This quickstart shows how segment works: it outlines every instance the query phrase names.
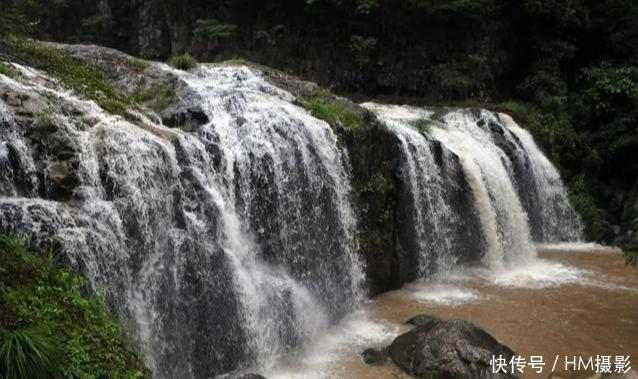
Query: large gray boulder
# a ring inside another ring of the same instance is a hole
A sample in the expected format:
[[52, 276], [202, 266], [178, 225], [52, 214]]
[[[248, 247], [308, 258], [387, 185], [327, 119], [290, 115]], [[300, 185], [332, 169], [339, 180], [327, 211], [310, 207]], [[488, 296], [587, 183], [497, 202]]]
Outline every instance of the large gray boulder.
[[416, 327], [396, 338], [389, 347], [389, 355], [393, 362], [405, 372], [418, 378], [513, 378], [508, 374], [494, 374], [490, 362], [493, 355], [497, 356], [501, 355], [508, 361], [514, 354], [510, 348], [500, 343], [488, 333], [470, 322], [462, 320], [451, 320], [445, 321], [433, 316], [420, 315], [408, 321]]

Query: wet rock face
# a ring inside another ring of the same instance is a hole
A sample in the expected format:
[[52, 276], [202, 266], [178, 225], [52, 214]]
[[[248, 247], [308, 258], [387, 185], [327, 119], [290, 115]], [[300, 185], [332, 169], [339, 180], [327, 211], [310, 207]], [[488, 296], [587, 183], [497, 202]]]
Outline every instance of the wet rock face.
[[492, 373], [490, 361], [493, 355], [501, 355], [509, 359], [514, 354], [510, 348], [500, 343], [484, 330], [467, 321], [461, 320], [453, 320], [445, 321], [433, 316], [425, 315], [419, 315], [409, 321], [415, 328], [395, 339], [389, 347], [389, 355], [393, 362], [405, 372], [419, 378], [510, 378], [510, 375]]
[[173, 128], [182, 128], [190, 131], [195, 130], [200, 126], [209, 122], [209, 118], [199, 106], [186, 107], [182, 105], [175, 105], [177, 106], [170, 107], [161, 114], [162, 119], [162, 123], [166, 126]]

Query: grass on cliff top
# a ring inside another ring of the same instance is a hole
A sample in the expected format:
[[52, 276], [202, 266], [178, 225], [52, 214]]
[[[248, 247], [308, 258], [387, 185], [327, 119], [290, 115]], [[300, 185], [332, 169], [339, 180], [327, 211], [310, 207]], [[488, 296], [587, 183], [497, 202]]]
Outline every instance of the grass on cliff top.
[[167, 63], [177, 69], [186, 71], [194, 67], [197, 63], [196, 59], [186, 53], [185, 55], [177, 55], [170, 58]]
[[4, 75], [11, 78], [14, 78], [18, 76], [18, 71], [13, 67], [9, 64], [5, 62], [0, 62], [0, 74]]
[[74, 91], [81, 97], [94, 101], [109, 113], [124, 115], [126, 110], [132, 105], [131, 99], [118, 92], [109, 81], [103, 71], [95, 67], [87, 65], [64, 53], [37, 41], [29, 40], [24, 37], [6, 37], [0, 46], [5, 48], [7, 54], [18, 62], [45, 72], [49, 75], [60, 80], [64, 86]]
[[344, 105], [334, 102], [328, 100], [323, 97], [318, 96], [308, 99], [304, 104], [305, 106], [314, 117], [324, 120], [334, 129], [341, 126], [354, 131], [358, 131], [362, 129], [362, 126], [357, 115], [354, 111], [347, 109]]
[[[56, 265], [51, 252], [35, 252], [26, 247], [24, 240], [0, 234], [0, 322], [0, 376], [6, 379], [39, 378], [114, 378], [133, 379], [150, 377], [141, 356], [132, 351], [124, 331], [111, 314], [102, 297], [89, 294], [84, 278]], [[15, 374], [18, 367], [22, 367], [22, 375]]]

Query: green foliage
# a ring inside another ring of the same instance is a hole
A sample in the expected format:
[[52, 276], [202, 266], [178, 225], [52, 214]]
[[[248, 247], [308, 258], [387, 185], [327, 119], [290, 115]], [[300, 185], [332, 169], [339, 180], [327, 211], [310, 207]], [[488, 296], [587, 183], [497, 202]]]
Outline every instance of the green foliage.
[[3, 5], [2, 12], [0, 12], [0, 37], [5, 37], [11, 34], [17, 33], [24, 34], [31, 33], [33, 30], [33, 26], [27, 19], [22, 12], [18, 10], [15, 6]]
[[53, 378], [61, 374], [63, 353], [60, 347], [58, 346], [49, 338], [36, 329], [19, 329], [5, 333], [0, 338], [3, 341], [0, 347], [0, 377], [7, 379], [28, 379], [37, 378], [42, 379]]
[[119, 93], [107, 79], [105, 73], [94, 67], [82, 63], [70, 56], [40, 42], [14, 36], [5, 40], [8, 53], [18, 61], [30, 66], [41, 70], [58, 79], [67, 87], [73, 90], [81, 97], [94, 101], [108, 112], [116, 114], [124, 114], [131, 103], [127, 97]]
[[417, 119], [411, 123], [412, 126], [419, 131], [424, 134], [430, 134], [433, 123], [431, 120], [425, 119]]
[[570, 185], [570, 192], [569, 194], [570, 200], [576, 211], [580, 214], [585, 225], [587, 235], [596, 240], [601, 240], [608, 228], [607, 218], [605, 212], [597, 205], [596, 201], [589, 188], [586, 184], [582, 175], [575, 179]]
[[[55, 377], [76, 378], [141, 378], [149, 376], [140, 356], [129, 350], [127, 339], [121, 328], [114, 320], [102, 297], [87, 294], [85, 279], [66, 270], [55, 266], [52, 252], [36, 253], [29, 250], [23, 240], [0, 234], [0, 305], [3, 309], [0, 313], [0, 330], [6, 330], [21, 339], [20, 343], [24, 345], [25, 333], [19, 331], [37, 329], [39, 333], [29, 332], [25, 334], [39, 346], [38, 350], [51, 353], [49, 361], [56, 363], [47, 365], [47, 369], [56, 369], [60, 374]], [[44, 336], [51, 346], [59, 346], [62, 350], [62, 359], [53, 361], [53, 350], [45, 349], [40, 336]], [[44, 376], [30, 376], [39, 378]]]
[[141, 88], [134, 96], [135, 101], [157, 112], [164, 110], [176, 100], [176, 96], [175, 89], [170, 86], [165, 86], [157, 84], [154, 84], [146, 88]]
[[53, 124], [53, 118], [52, 120], [53, 115], [50, 109], [46, 109], [36, 114], [36, 116], [34, 120], [34, 125], [39, 128], [48, 128], [52, 126]]
[[218, 38], [228, 38], [234, 35], [237, 29], [237, 26], [233, 24], [227, 24], [221, 23], [215, 19], [200, 19], [195, 22], [195, 27], [193, 31], [194, 36], [201, 39], [208, 40]]
[[627, 265], [637, 266], [638, 264], [638, 251], [626, 251], [625, 253], [624, 251], [625, 257], [625, 261]]
[[432, 66], [429, 70], [432, 86], [442, 95], [447, 98], [454, 99], [480, 99], [484, 98], [488, 87], [493, 79], [493, 75], [490, 67], [491, 61], [483, 55], [469, 54], [462, 58], [449, 62]]
[[306, 107], [314, 117], [324, 120], [334, 129], [335, 129], [341, 126], [354, 131], [362, 130], [362, 126], [357, 115], [354, 111], [348, 109], [343, 105], [336, 102], [333, 102], [317, 96], [307, 100], [304, 104]]
[[390, 180], [384, 176], [379, 174], [376, 174], [358, 190], [362, 193], [368, 193], [372, 192], [377, 193], [384, 193], [392, 189], [392, 184]]
[[0, 62], [0, 74], [4, 75], [11, 78], [14, 78], [18, 76], [18, 71], [12, 66], [8, 63], [4, 62]]
[[228, 63], [236, 65], [245, 65], [248, 63], [247, 60], [242, 57], [238, 56], [233, 56], [233, 58], [229, 60], [228, 59]]
[[148, 68], [149, 66], [150, 68], [150, 62], [147, 61], [143, 59], [135, 57], [133, 57], [131, 62], [137, 71], [142, 72]]
[[360, 233], [358, 236], [358, 243], [360, 248], [364, 251], [369, 251], [378, 248], [384, 244], [384, 240], [379, 230], [375, 229], [369, 231], [365, 233]]
[[188, 70], [194, 67], [198, 62], [191, 56], [187, 54], [182, 55], [176, 55], [172, 57], [168, 60], [168, 64], [180, 70]]
[[621, 106], [628, 102], [635, 104], [638, 100], [638, 66], [613, 67], [608, 64], [604, 64], [598, 67], [590, 67], [583, 69], [583, 73], [586, 79], [590, 82], [590, 86], [586, 91], [587, 96], [591, 99], [596, 108], [599, 112], [606, 113], [616, 111], [616, 107]]

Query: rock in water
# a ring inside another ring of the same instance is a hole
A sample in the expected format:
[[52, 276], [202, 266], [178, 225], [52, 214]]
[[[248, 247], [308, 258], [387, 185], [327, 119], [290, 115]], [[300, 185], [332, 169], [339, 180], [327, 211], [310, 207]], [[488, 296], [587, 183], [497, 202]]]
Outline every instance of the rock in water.
[[389, 355], [393, 362], [404, 371], [419, 378], [509, 378], [513, 376], [501, 373], [497, 374], [492, 373], [491, 360], [493, 355], [502, 356], [508, 361], [514, 354], [510, 348], [500, 343], [492, 336], [472, 323], [462, 320], [443, 320], [429, 315], [419, 315], [408, 321], [416, 327], [396, 338], [389, 347]]
[[382, 348], [378, 349], [376, 348], [368, 348], [361, 353], [362, 360], [367, 364], [379, 365], [384, 363], [388, 357], [388, 348]]

